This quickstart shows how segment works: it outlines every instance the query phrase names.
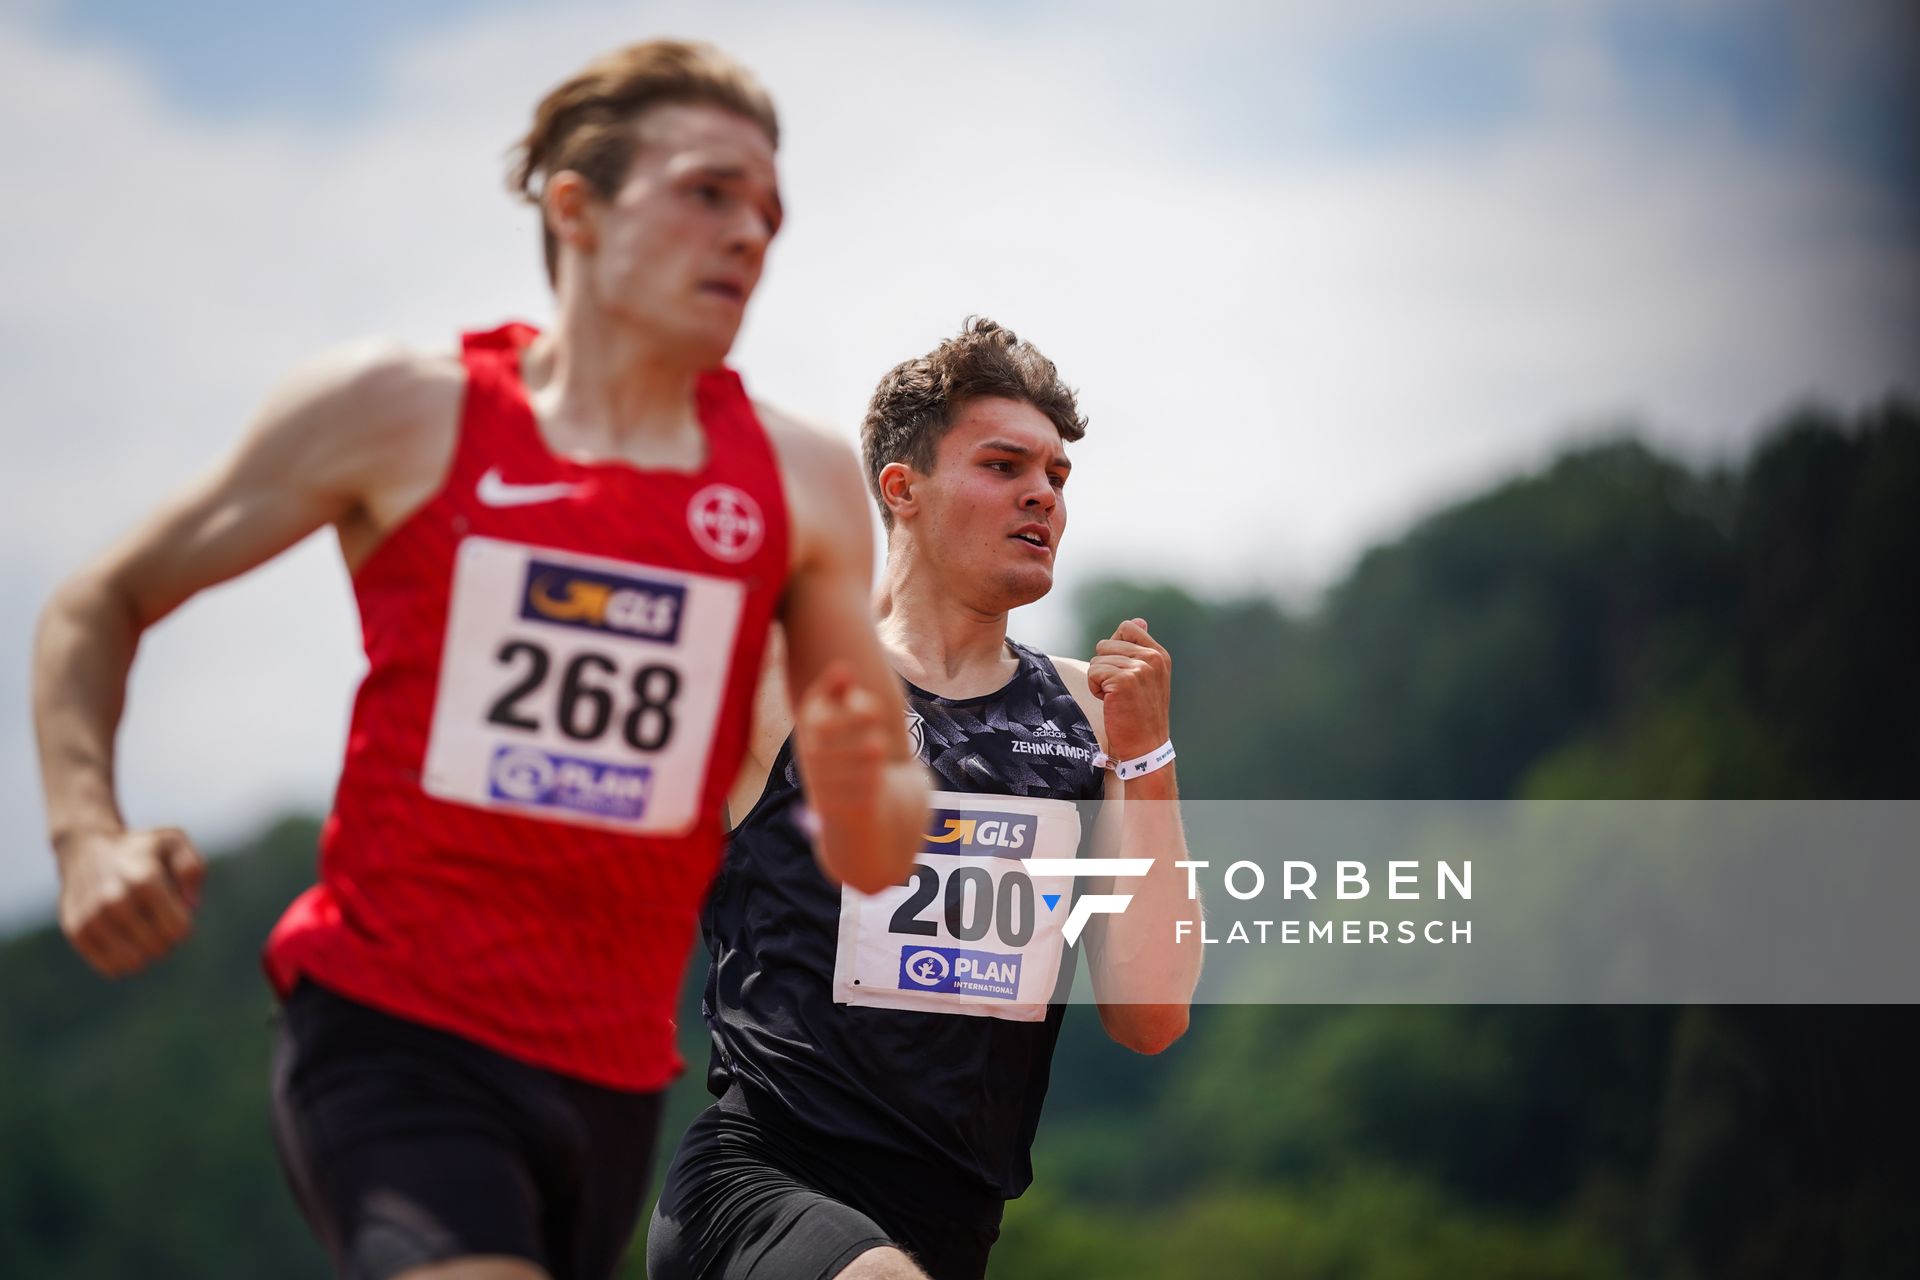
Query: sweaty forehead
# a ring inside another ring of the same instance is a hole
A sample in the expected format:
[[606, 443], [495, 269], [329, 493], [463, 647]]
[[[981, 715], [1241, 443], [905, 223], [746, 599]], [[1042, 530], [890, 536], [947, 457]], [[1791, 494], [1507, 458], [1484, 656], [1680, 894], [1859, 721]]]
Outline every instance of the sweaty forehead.
[[1065, 447], [1057, 429], [1046, 415], [1030, 404], [999, 397], [981, 397], [967, 402], [960, 407], [947, 434], [941, 443], [940, 454], [956, 456], [997, 446], [1013, 446], [1012, 451], [1038, 455], [1047, 461], [1065, 460]]

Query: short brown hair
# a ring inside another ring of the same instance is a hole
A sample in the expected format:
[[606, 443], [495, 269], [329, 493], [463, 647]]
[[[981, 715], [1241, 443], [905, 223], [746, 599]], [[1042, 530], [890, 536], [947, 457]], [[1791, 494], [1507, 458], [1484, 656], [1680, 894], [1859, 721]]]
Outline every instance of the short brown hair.
[[957, 337], [945, 340], [926, 356], [899, 363], [882, 379], [872, 397], [861, 430], [862, 455], [884, 524], [890, 529], [893, 519], [879, 491], [879, 475], [887, 465], [902, 461], [924, 474], [932, 473], [939, 445], [965, 403], [983, 397], [999, 397], [1029, 404], [1049, 419], [1065, 442], [1081, 440], [1088, 425], [1077, 409], [1076, 393], [1060, 379], [1056, 365], [1031, 344], [990, 319], [969, 316]]
[[[507, 186], [539, 206], [547, 177], [567, 169], [581, 174], [602, 198], [611, 198], [623, 180], [640, 139], [632, 123], [649, 107], [670, 103], [702, 103], [735, 112], [760, 126], [777, 148], [780, 128], [770, 96], [746, 68], [709, 43], [660, 39], [630, 45], [601, 56], [545, 96], [536, 109], [532, 126], [514, 148]], [[543, 249], [550, 284], [557, 281], [558, 242], [542, 216]]]

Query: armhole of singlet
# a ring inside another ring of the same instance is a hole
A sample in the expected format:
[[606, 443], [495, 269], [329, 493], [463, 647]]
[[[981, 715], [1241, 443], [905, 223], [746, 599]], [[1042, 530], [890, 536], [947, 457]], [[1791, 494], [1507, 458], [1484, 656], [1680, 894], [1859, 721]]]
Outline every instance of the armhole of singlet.
[[737, 835], [751, 825], [767, 806], [769, 798], [774, 788], [776, 778], [784, 778], [784, 766], [791, 760], [792, 746], [792, 736], [789, 732], [771, 763], [760, 793], [753, 804], [733, 827], [730, 835]]
[[463, 333], [455, 357], [461, 372], [461, 389], [456, 401], [452, 445], [441, 480], [432, 491], [384, 534], [349, 577], [356, 588], [376, 563], [388, 555], [388, 548], [400, 539], [403, 534], [425, 519], [442, 503], [462, 475], [468, 452], [474, 447], [468, 428], [469, 415], [476, 393], [475, 369], [469, 355], [479, 334]]
[[[482, 411], [496, 422], [518, 409], [529, 420], [521, 426], [532, 430], [534, 444], [544, 450], [538, 439], [539, 428], [521, 379], [520, 361], [529, 343], [492, 345], [482, 342], [500, 331], [462, 333], [461, 353], [464, 381], [455, 428], [454, 446], [442, 485], [422, 509], [438, 501], [464, 476], [477, 482], [481, 464], [487, 458], [475, 424], [483, 420]], [[505, 389], [511, 384], [517, 388], [517, 394], [510, 397]]]
[[[1051, 655], [1023, 645], [1009, 638], [1008, 643], [1027, 660], [1046, 673], [1070, 698], [1097, 750], [1105, 750], [1092, 718], [1062, 676]], [[1105, 796], [1105, 776], [1101, 770], [1094, 769], [1092, 781], [1094, 794], [1077, 803], [1099, 803]], [[1082, 839], [1090, 838], [1090, 833]], [[1079, 887], [1076, 882], [1076, 894]]]
[[[1014, 650], [1024, 664], [1029, 666], [1045, 677], [1050, 679], [1072, 698], [1073, 692], [1048, 654], [1015, 641], [1009, 637], [1007, 642]], [[1080, 705], [1078, 699], [1074, 698], [1075, 707], [1091, 728], [1091, 719]]]
[[1064, 691], [1073, 702], [1076, 709], [1098, 742], [1098, 733], [1094, 730], [1092, 718], [1074, 695], [1073, 687], [1066, 682], [1051, 655], [1009, 639], [1008, 643], [1014, 647], [1024, 661], [1029, 662]]
[[430, 510], [444, 499], [467, 470], [468, 455], [474, 446], [469, 424], [475, 410], [476, 400], [482, 393], [477, 384], [476, 370], [467, 355], [464, 334], [461, 359], [462, 385], [457, 405], [452, 446], [441, 482], [430, 497], [417, 508], [415, 514]]

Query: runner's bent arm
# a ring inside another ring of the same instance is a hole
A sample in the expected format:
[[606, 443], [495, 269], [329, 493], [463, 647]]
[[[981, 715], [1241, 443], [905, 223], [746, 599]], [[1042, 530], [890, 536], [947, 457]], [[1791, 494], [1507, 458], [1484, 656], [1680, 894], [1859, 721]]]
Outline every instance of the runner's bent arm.
[[[1109, 774], [1095, 834], [1095, 856], [1153, 859], [1148, 875], [1088, 885], [1088, 891], [1128, 893], [1133, 899], [1122, 913], [1097, 915], [1087, 930], [1095, 994], [1103, 1025], [1115, 1041], [1142, 1053], [1159, 1053], [1185, 1032], [1202, 961], [1198, 939], [1201, 904], [1188, 898], [1186, 874], [1174, 864], [1188, 856], [1179, 810], [1175, 766], [1171, 765], [1124, 783]], [[1169, 738], [1167, 715], [1171, 659], [1139, 620], [1128, 620], [1099, 645], [1092, 666], [1063, 659], [1054, 662], [1087, 710], [1104, 750], [1120, 760], [1147, 753]], [[1182, 943], [1175, 922], [1193, 922]]]
[[929, 809], [927, 773], [909, 751], [902, 694], [873, 629], [870, 598], [873, 548], [866, 496], [852, 452], [840, 441], [777, 419], [795, 540], [794, 566], [782, 605], [787, 687], [792, 694], [794, 751], [813, 816], [818, 820], [817, 851], [827, 873], [868, 894], [901, 882], [910, 871]]
[[768, 783], [771, 767], [793, 726], [785, 681], [786, 652], [782, 630], [777, 622], [770, 630], [753, 704], [753, 716], [746, 752], [727, 797], [727, 825], [730, 830], [737, 827], [759, 800]]
[[[1188, 858], [1172, 764], [1152, 774], [1123, 783], [1109, 775], [1102, 817], [1113, 820], [1111, 832], [1096, 831], [1096, 850], [1104, 857], [1152, 857], [1153, 865], [1147, 876], [1115, 881], [1097, 891], [1130, 893], [1132, 901], [1123, 913], [1096, 916], [1087, 929], [1094, 987], [1102, 1024], [1112, 1039], [1140, 1053], [1158, 1053], [1178, 1039], [1187, 1029], [1191, 999], [1201, 968], [1200, 929], [1201, 903], [1188, 897], [1187, 874], [1174, 864]], [[1175, 921], [1193, 922], [1180, 942]]]
[[364, 493], [359, 478], [391, 462], [393, 417], [418, 408], [409, 359], [388, 348], [361, 347], [316, 361], [295, 373], [270, 397], [243, 442], [222, 464], [183, 490], [59, 588], [43, 611], [36, 640], [33, 674], [35, 719], [50, 835], [60, 869], [60, 923], [84, 958], [110, 977], [132, 972], [161, 955], [186, 934], [202, 868], [197, 852], [178, 830], [127, 832], [114, 791], [114, 737], [124, 706], [127, 677], [142, 633], [197, 592], [256, 567], [321, 526], [351, 516]]

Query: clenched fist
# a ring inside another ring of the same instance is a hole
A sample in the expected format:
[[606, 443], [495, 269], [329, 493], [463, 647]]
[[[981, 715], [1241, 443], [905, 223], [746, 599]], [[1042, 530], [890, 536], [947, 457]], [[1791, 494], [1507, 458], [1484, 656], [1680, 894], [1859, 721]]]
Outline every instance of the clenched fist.
[[58, 913], [61, 929], [81, 956], [102, 975], [116, 977], [133, 974], [167, 953], [190, 933], [206, 864], [183, 831], [168, 829], [83, 833], [60, 842], [61, 889]]
[[1171, 659], [1166, 649], [1150, 636], [1144, 619], [1135, 618], [1121, 622], [1111, 637], [1098, 642], [1088, 668], [1089, 690], [1102, 701], [1109, 754], [1116, 760], [1127, 761], [1155, 750], [1170, 739], [1169, 712], [1171, 681]]
[[827, 666], [794, 707], [795, 746], [811, 810], [824, 820], [839, 816], [865, 816], [873, 805], [887, 765], [900, 758], [905, 732], [902, 718], [879, 698], [856, 682], [851, 666], [838, 659]]

